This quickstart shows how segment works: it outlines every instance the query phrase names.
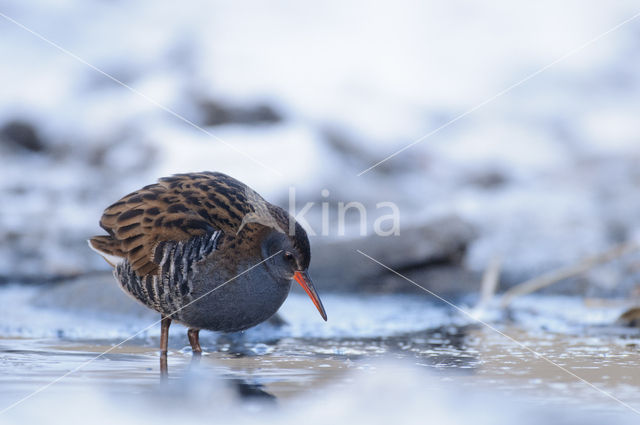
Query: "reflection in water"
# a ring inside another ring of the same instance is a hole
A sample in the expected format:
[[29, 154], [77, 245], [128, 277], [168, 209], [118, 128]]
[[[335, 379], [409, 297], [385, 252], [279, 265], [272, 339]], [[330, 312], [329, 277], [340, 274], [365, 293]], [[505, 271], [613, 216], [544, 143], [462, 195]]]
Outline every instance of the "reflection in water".
[[231, 382], [237, 391], [238, 395], [243, 399], [250, 400], [257, 400], [269, 402], [276, 402], [276, 396], [264, 390], [264, 385], [257, 383], [252, 383], [239, 379], [233, 379]]
[[[274, 395], [266, 391], [263, 384], [238, 377], [231, 377], [226, 380], [234, 391], [241, 399], [273, 402], [277, 399]], [[167, 357], [167, 353], [161, 351], [159, 356], [160, 364], [160, 381], [161, 385], [168, 385], [169, 381], [169, 373]], [[201, 371], [201, 352], [193, 352], [190, 361], [189, 366], [185, 371], [192, 374], [195, 372], [196, 374]]]
[[[169, 373], [168, 368], [168, 356], [167, 351], [160, 351], [159, 362], [160, 360], [160, 366], [159, 366], [161, 382], [164, 382], [168, 380]], [[190, 366], [194, 367], [199, 365], [201, 356], [202, 355], [201, 351], [192, 352]]]
[[168, 379], [168, 371], [167, 352], [165, 351], [161, 351], [160, 354], [159, 358], [160, 364], [160, 374], [161, 382], [166, 382]]

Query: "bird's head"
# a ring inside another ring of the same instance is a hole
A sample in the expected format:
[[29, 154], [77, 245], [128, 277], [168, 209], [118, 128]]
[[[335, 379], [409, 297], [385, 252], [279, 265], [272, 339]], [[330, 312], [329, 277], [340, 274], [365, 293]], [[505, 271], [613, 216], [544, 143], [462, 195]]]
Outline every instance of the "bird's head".
[[277, 230], [272, 230], [263, 241], [262, 246], [262, 253], [267, 269], [272, 276], [278, 280], [289, 280], [294, 279], [305, 291], [311, 299], [325, 321], [328, 319], [321, 300], [308, 273], [308, 269], [310, 262], [310, 247], [308, 238], [304, 229], [296, 222], [294, 232], [288, 233]]

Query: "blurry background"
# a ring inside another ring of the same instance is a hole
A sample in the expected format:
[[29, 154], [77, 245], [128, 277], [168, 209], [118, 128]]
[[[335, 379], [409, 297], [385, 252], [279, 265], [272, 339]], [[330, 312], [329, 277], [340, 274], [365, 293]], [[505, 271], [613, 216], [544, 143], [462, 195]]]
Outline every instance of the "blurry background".
[[[273, 422], [311, 423], [332, 414], [331, 423], [368, 421], [469, 423], [547, 423], [554, 411], [600, 424], [592, 412], [637, 413], [528, 351], [532, 348], [631, 405], [638, 406], [638, 330], [614, 326], [615, 318], [638, 301], [640, 257], [636, 251], [546, 289], [553, 294], [519, 297], [507, 311], [491, 303], [474, 312], [523, 344], [519, 345], [459, 313], [357, 253], [358, 248], [463, 307], [475, 305], [483, 271], [498, 258], [501, 289], [623, 244], [633, 244], [640, 236], [640, 19], [637, 2], [543, 1], [525, 3], [494, 0], [478, 3], [458, 1], [337, 2], [244, 1], [128, 2], [120, 0], [6, 0], [0, 6], [0, 367], [0, 410], [76, 368], [73, 374], [2, 417], [18, 423], [51, 420], [69, 424], [68, 416], [136, 423], [174, 416], [179, 420], [210, 419], [214, 415], [255, 420], [254, 412], [233, 402], [238, 393], [222, 386], [238, 383], [242, 398], [263, 387], [280, 400], [282, 409], [260, 419]], [[125, 194], [171, 173], [205, 170], [223, 171], [248, 184], [267, 199], [286, 208], [293, 189], [298, 212], [308, 201], [317, 203], [305, 217], [317, 233], [322, 227], [320, 202], [328, 202], [332, 213], [328, 235], [312, 237], [312, 274], [330, 317], [323, 323], [305, 296], [292, 294], [281, 310], [282, 322], [262, 325], [239, 336], [203, 333], [203, 370], [187, 373], [191, 356], [183, 328], [172, 326], [169, 360], [173, 387], [157, 386], [158, 317], [127, 299], [114, 282], [107, 264], [87, 247], [86, 238], [103, 232], [97, 224], [104, 208]], [[372, 234], [378, 202], [394, 202], [400, 209], [400, 236], [380, 237]], [[358, 237], [358, 215], [351, 214], [346, 236], [337, 235], [336, 203], [354, 201], [367, 205], [367, 237]], [[419, 139], [415, 145], [359, 176], [374, 164]], [[511, 402], [516, 395], [529, 401], [528, 415]], [[82, 409], [67, 409], [70, 391]]]
[[[0, 279], [25, 281], [108, 269], [101, 259], [86, 248], [85, 239], [101, 231], [97, 223], [103, 209], [121, 196], [172, 172], [219, 170], [244, 181], [268, 199], [287, 207], [289, 187], [295, 187], [299, 206], [308, 201], [359, 201], [369, 206], [371, 230], [377, 201], [394, 201], [401, 209], [401, 229], [453, 214], [476, 232], [465, 242], [462, 267], [480, 273], [494, 255], [502, 256], [505, 281], [515, 282], [637, 236], [640, 228], [640, 21], [632, 21], [582, 49], [575, 50], [634, 14], [634, 1], [620, 1], [606, 5], [577, 1], [528, 4], [406, 1], [375, 5], [365, 2], [326, 2], [311, 5], [283, 1], [234, 3], [198, 1], [169, 5], [146, 1], [131, 4], [118, 1], [5, 1], [1, 12], [130, 87], [124, 87], [4, 18], [0, 19], [0, 145], [2, 177], [0, 181]], [[570, 52], [575, 53], [360, 177], [361, 171]], [[624, 284], [624, 293], [634, 285], [632, 269], [617, 266], [590, 279], [608, 292]], [[212, 137], [166, 111], [163, 106], [216, 136]], [[319, 204], [306, 217], [319, 227]], [[274, 169], [263, 168], [237, 151], [244, 152]], [[319, 194], [325, 188], [331, 192], [327, 200]]]

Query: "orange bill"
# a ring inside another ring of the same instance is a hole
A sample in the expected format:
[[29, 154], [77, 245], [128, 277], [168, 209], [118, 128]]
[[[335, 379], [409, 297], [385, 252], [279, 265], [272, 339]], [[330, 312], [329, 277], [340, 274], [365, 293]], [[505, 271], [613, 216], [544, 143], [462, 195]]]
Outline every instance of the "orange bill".
[[325, 310], [317, 292], [307, 271], [296, 271], [294, 274], [294, 278], [306, 292], [320, 313], [323, 319], [327, 322], [327, 316]]

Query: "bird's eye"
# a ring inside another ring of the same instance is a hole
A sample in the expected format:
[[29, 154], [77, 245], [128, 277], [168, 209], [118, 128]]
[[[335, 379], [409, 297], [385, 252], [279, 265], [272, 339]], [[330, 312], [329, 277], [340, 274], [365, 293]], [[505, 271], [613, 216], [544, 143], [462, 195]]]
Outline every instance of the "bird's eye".
[[294, 260], [294, 257], [292, 253], [290, 252], [285, 252], [284, 254], [284, 258], [288, 261], [290, 262]]

